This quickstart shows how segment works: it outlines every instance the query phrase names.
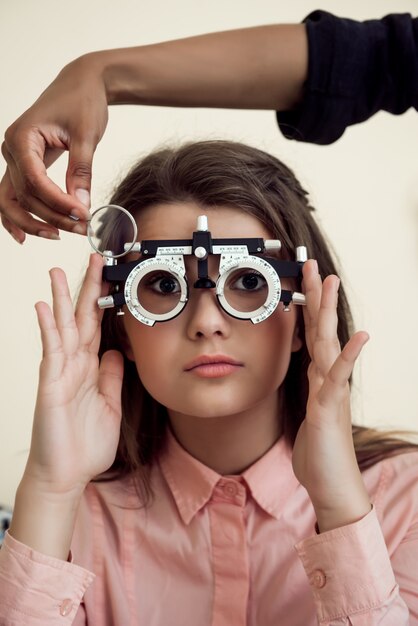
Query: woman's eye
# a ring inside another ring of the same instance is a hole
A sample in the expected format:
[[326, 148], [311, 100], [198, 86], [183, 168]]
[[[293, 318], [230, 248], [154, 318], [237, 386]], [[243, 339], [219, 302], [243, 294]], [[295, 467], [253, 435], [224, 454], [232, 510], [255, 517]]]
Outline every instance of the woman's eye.
[[158, 294], [165, 295], [169, 295], [176, 294], [180, 292], [180, 286], [178, 282], [174, 277], [168, 276], [162, 275], [164, 276], [154, 276], [147, 281], [146, 286]]
[[247, 272], [242, 274], [235, 279], [230, 286], [231, 289], [239, 289], [247, 291], [254, 291], [262, 289], [266, 287], [266, 281], [264, 277], [260, 273], [256, 272]]

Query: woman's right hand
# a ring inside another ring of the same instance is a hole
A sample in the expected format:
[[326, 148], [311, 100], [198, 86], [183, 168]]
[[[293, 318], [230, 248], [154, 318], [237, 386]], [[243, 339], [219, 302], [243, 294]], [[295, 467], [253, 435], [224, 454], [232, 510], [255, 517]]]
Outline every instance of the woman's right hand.
[[[63, 69], [32, 106], [25, 112], [7, 129], [2, 147], [2, 153], [7, 163], [7, 170], [0, 184], [0, 212], [3, 226], [21, 244], [25, 239], [25, 233], [51, 238], [58, 238], [59, 229], [86, 234], [85, 220], [89, 219], [91, 177], [93, 154], [105, 131], [108, 119], [108, 105], [106, 88], [97, 54], [87, 54], [68, 64]], [[47, 176], [47, 168], [65, 151], [69, 152], [66, 180], [66, 193]], [[82, 219], [78, 223], [70, 218], [69, 214]]]
[[103, 295], [102, 273], [103, 261], [100, 255], [92, 254], [75, 313], [64, 272], [57, 267], [50, 271], [53, 297], [53, 312], [45, 302], [37, 302], [36, 309], [42, 338], [43, 352], [29, 457], [22, 482], [28, 482], [44, 494], [55, 497], [68, 496], [81, 493], [92, 478], [108, 469], [115, 459], [120, 434], [121, 412], [121, 392], [123, 373], [123, 356], [114, 349], [104, 354], [99, 365], [98, 352], [100, 342], [102, 313], [97, 306], [97, 298]]

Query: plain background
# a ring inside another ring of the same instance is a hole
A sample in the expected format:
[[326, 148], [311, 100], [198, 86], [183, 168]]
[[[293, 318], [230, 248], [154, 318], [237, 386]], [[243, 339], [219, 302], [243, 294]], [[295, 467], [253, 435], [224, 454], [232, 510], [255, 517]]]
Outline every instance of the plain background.
[[[418, 117], [413, 109], [399, 118], [382, 112], [363, 124], [351, 128], [333, 146], [321, 147], [285, 140], [278, 131], [272, 111], [238, 111], [124, 106], [111, 108], [108, 129], [95, 156], [92, 207], [105, 203], [114, 183], [137, 157], [162, 144], [202, 138], [227, 138], [243, 141], [276, 154], [295, 170], [318, 210], [318, 217], [338, 256], [358, 328], [367, 330], [372, 336], [356, 369], [353, 403], [353, 422], [379, 427], [418, 429], [417, 411], [418, 407], [416, 354], [417, 340], [416, 328], [418, 295], [418, 168], [417, 159]], [[407, 12], [418, 15], [416, 0], [323, 1], [320, 5], [310, 0], [279, 1], [264, 0], [204, 0], [198, 3], [187, 0], [146, 2], [139, 0], [73, 0], [68, 4], [52, 0], [2, 2], [0, 6], [0, 134], [27, 108], [67, 62], [87, 51], [145, 44], [209, 32], [271, 23], [298, 22], [317, 7], [358, 20], [382, 17], [388, 13]], [[0, 343], [1, 348], [0, 461], [0, 503], [11, 505], [28, 453], [41, 347], [33, 304], [38, 300], [50, 301], [48, 268], [59, 265], [66, 270], [73, 292], [77, 288], [90, 251], [87, 239], [63, 233], [61, 243], [29, 237], [22, 248], [3, 229], [0, 233], [1, 271]], [[49, 170], [58, 183], [64, 184], [66, 160], [65, 156]]]

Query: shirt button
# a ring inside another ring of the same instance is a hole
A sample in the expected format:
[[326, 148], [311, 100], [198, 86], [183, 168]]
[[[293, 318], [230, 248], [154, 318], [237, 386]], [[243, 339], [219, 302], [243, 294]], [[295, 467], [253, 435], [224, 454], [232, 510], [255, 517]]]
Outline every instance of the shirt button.
[[319, 589], [324, 587], [326, 583], [326, 577], [325, 573], [321, 570], [318, 569], [313, 572], [312, 581], [313, 582], [313, 586]]
[[70, 599], [66, 598], [68, 599], [63, 600], [60, 606], [60, 615], [63, 616], [67, 616], [71, 611], [73, 607], [73, 603]]
[[223, 489], [225, 494], [231, 497], [236, 496], [238, 490], [236, 485], [235, 482], [231, 481], [224, 484]]

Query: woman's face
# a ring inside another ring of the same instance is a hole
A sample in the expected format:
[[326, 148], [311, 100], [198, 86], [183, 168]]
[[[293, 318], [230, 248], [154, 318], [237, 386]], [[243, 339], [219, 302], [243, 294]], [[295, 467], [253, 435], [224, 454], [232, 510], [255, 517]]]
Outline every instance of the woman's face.
[[[149, 327], [136, 320], [125, 307], [124, 324], [129, 344], [125, 354], [135, 362], [142, 383], [152, 396], [169, 410], [195, 417], [220, 417], [239, 413], [271, 400], [284, 380], [292, 352], [302, 346], [296, 330], [296, 313], [293, 306], [290, 312], [284, 312], [281, 304], [267, 320], [255, 325], [250, 321], [233, 318], [220, 308], [214, 289], [194, 289], [193, 284], [197, 277], [197, 259], [184, 257], [189, 285], [189, 301], [181, 313], [174, 319]], [[192, 203], [179, 203], [156, 206], [143, 211], [138, 220], [139, 239], [191, 239], [199, 215], [206, 213], [212, 238], [257, 237], [272, 239], [271, 233], [254, 217], [234, 208], [225, 207], [203, 208]], [[193, 368], [193, 361], [202, 357], [214, 357], [232, 359], [237, 365], [204, 365]], [[216, 282], [220, 258], [212, 254], [209, 258], [209, 276]]]

